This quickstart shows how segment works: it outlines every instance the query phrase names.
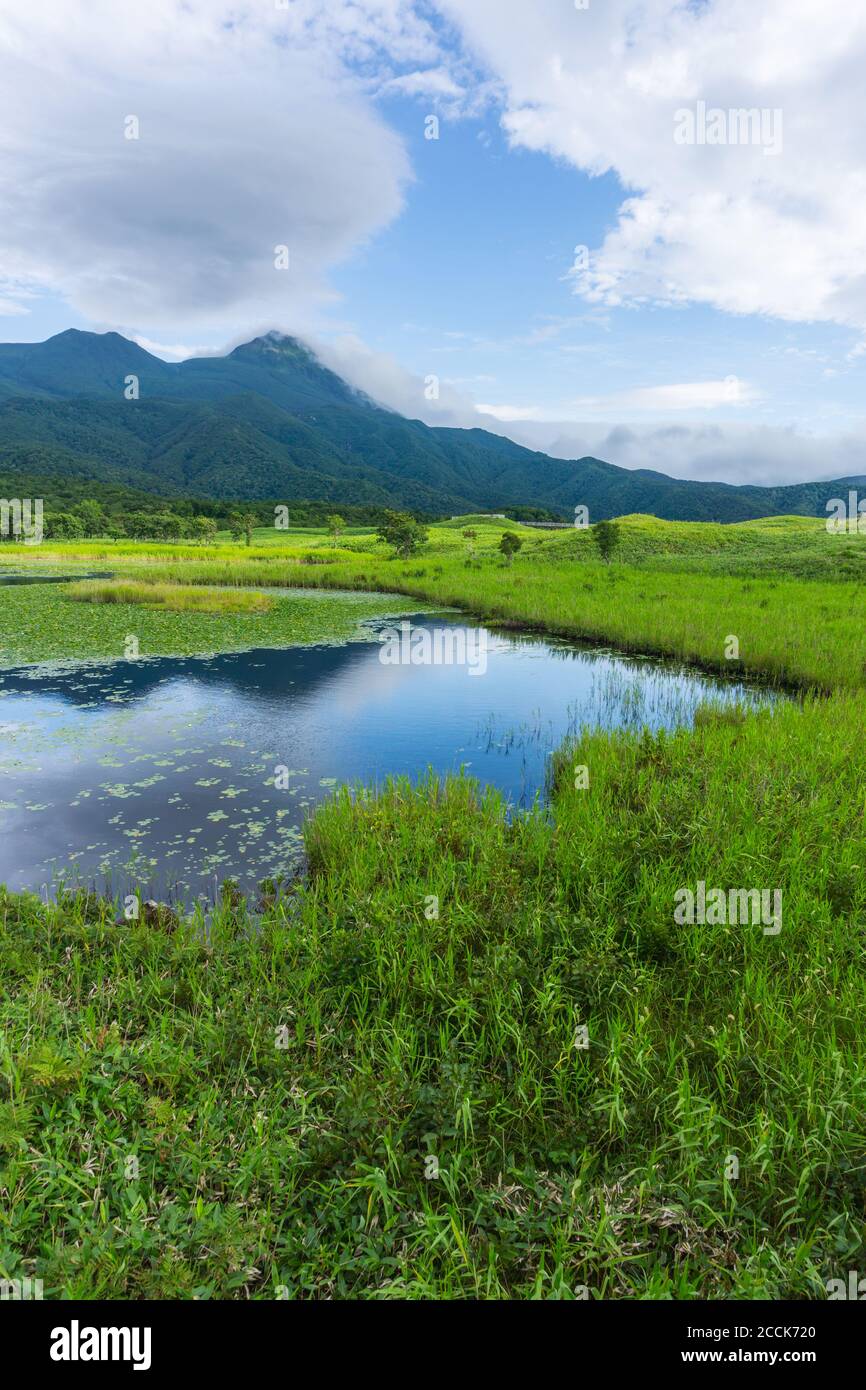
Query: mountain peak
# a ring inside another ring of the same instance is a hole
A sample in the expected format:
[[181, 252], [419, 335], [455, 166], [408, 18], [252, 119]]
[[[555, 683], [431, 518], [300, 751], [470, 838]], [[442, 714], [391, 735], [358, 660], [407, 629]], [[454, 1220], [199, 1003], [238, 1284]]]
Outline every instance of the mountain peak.
[[324, 405], [375, 405], [366, 394], [354, 388], [336, 373], [324, 365], [314, 350], [296, 338], [276, 330], [270, 331], [236, 347], [224, 361], [236, 363], [246, 371], [252, 368], [266, 372], [276, 380], [294, 383], [295, 388], [302, 392], [307, 406]]
[[315, 360], [312, 352], [297, 339], [274, 329], [234, 348], [228, 357], [258, 357], [267, 356], [298, 359]]
[[121, 343], [133, 348], [139, 347], [134, 341], [113, 330], [97, 333], [92, 331], [75, 328], [69, 328], [51, 336], [42, 343], [33, 344], [32, 347], [46, 347], [50, 344], [68, 343], [70, 345], [82, 345], [86, 343], [103, 344], [110, 344]]
[[40, 342], [3, 345], [2, 360], [5, 370], [0, 374], [2, 394], [33, 394], [61, 398], [83, 395], [117, 396], [123, 392], [129, 373], [139, 377], [141, 386], [152, 394], [169, 376], [170, 368], [135, 342], [114, 331], [98, 333], [71, 327]]
[[[450, 514], [532, 505], [569, 517], [577, 503], [587, 506], [593, 519], [631, 512], [653, 513], [666, 519], [732, 521], [782, 513], [826, 517], [826, 500], [864, 484], [859, 478], [772, 488], [746, 487], [672, 478], [651, 470], [629, 471], [590, 457], [568, 461], [529, 451], [510, 439], [477, 428], [433, 428], [381, 408], [326, 366], [309, 346], [275, 329], [235, 348], [228, 356], [198, 356], [176, 363], [162, 361], [120, 334], [69, 329], [41, 343], [0, 344], [0, 459], [10, 471], [61, 479], [81, 475], [158, 493], [177, 492], [199, 497], [345, 500]], [[131, 377], [141, 390], [127, 393]]]

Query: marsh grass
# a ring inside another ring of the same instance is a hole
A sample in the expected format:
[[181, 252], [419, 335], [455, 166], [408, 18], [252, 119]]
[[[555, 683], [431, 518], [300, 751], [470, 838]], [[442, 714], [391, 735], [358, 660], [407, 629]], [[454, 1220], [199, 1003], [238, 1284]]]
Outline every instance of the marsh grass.
[[[855, 575], [844, 556], [851, 551], [855, 571], [866, 554], [866, 537], [828, 535], [819, 518], [784, 518], [732, 526], [664, 522], [637, 516], [620, 522], [622, 541], [613, 564], [600, 564], [587, 532], [538, 532], [522, 527], [525, 545], [510, 567], [497, 551], [502, 525], [477, 523], [471, 547], [457, 526], [431, 527], [428, 550], [411, 562], [393, 559], [373, 535], [354, 538], [352, 548], [328, 549], [328, 564], [303, 564], [311, 543], [290, 536], [283, 547], [190, 549], [180, 559], [165, 559], [166, 547], [139, 550], [125, 559], [130, 577], [145, 566], [148, 580], [166, 584], [351, 589], [402, 593], [438, 605], [462, 607], [501, 625], [615, 645], [625, 651], [671, 656], [731, 675], [751, 674], [806, 689], [862, 688], [866, 669], [866, 586], [848, 581]], [[739, 640], [738, 659], [725, 655], [732, 634]], [[86, 548], [72, 547], [81, 559]]]
[[65, 596], [73, 601], [103, 604], [138, 604], [180, 612], [226, 613], [230, 614], [265, 613], [273, 609], [273, 600], [264, 594], [244, 589], [212, 589], [168, 583], [127, 580], [81, 581], [70, 584], [65, 591]]
[[[307, 826], [308, 879], [258, 917], [228, 894], [205, 930], [201, 916], [168, 929], [115, 923], [116, 908], [82, 894], [50, 906], [22, 894], [0, 904], [4, 1052], [0, 1139], [4, 1152], [6, 1274], [35, 1270], [51, 1293], [75, 1297], [274, 1297], [280, 1284], [300, 1298], [573, 1298], [584, 1284], [595, 1298], [822, 1297], [825, 1283], [862, 1257], [865, 1087], [862, 792], [852, 773], [849, 741], [862, 726], [863, 699], [842, 695], [732, 721], [706, 718], [695, 733], [584, 735], [555, 758], [553, 814], [510, 815], [498, 794], [461, 777], [338, 791]], [[752, 926], [675, 926], [674, 892], [697, 881], [781, 887], [784, 927], [775, 938]], [[589, 789], [573, 789], [574, 763], [590, 767]], [[124, 1177], [128, 1156], [138, 1157], [138, 1178]], [[732, 1154], [741, 1166], [736, 1182], [725, 1177]], [[432, 1154], [440, 1177], [424, 1177]]]
[[[258, 915], [229, 893], [206, 926], [200, 914], [173, 927], [115, 924], [116, 907], [83, 894], [51, 905], [25, 894], [0, 899], [2, 1275], [42, 1277], [47, 1297], [273, 1298], [281, 1285], [295, 1298], [573, 1298], [584, 1285], [592, 1298], [824, 1298], [826, 1280], [862, 1267], [866, 1190], [866, 967], [864, 598], [857, 585], [783, 576], [758, 528], [736, 527], [757, 576], [718, 572], [716, 548], [701, 575], [561, 554], [574, 538], [532, 540], [506, 572], [481, 534], [471, 567], [457, 529], [407, 566], [371, 549], [328, 566], [301, 566], [279, 555], [255, 564], [256, 582], [394, 589], [521, 624], [694, 659], [725, 670], [724, 636], [739, 634], [742, 669], [830, 692], [766, 710], [704, 706], [690, 731], [657, 735], [637, 726], [614, 734], [576, 731], [550, 761], [551, 806], [521, 815], [466, 777], [338, 790], [305, 827], [309, 877]], [[783, 929], [772, 937], [757, 926], [676, 925], [674, 893], [697, 883], [782, 889]], [[228, 562], [209, 559], [197, 573], [208, 580]], [[576, 788], [575, 767], [588, 768], [589, 787]], [[678, 563], [699, 564], [697, 541]]]

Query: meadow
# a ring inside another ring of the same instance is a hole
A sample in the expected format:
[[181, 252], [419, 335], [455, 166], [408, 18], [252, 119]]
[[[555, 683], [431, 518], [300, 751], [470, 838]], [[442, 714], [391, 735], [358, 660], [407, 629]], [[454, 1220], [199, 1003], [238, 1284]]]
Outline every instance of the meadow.
[[[581, 734], [552, 759], [549, 804], [512, 816], [497, 795], [465, 777], [338, 790], [306, 825], [307, 874], [245, 901], [228, 884], [213, 919], [157, 911], [118, 926], [118, 906], [83, 892], [47, 904], [28, 894], [0, 898], [2, 1078], [0, 1097], [0, 1275], [42, 1277], [47, 1297], [280, 1298], [825, 1298], [826, 1281], [862, 1267], [866, 1156], [864, 724], [866, 720], [866, 631], [859, 537], [828, 535], [822, 522], [795, 518], [720, 527], [626, 518], [612, 563], [601, 562], [588, 534], [529, 530], [511, 566], [496, 549], [504, 524], [473, 520], [432, 528], [426, 549], [409, 560], [393, 559], [370, 533], [255, 535], [253, 545], [151, 547], [104, 543], [1, 548], [9, 566], [106, 567], [136, 585], [355, 589], [459, 606], [486, 619], [653, 652], [798, 688], [803, 698], [760, 713], [706, 708], [691, 732]], [[17, 661], [56, 652], [65, 625], [71, 654], [106, 655], [129, 620], [152, 643], [214, 641], [283, 642], [271, 613], [170, 613], [139, 604], [74, 603], [75, 632], [63, 585], [4, 590], [26, 630], [11, 637]], [[674, 894], [699, 883], [780, 889], [783, 926], [677, 924]]]
[[[716, 671], [752, 674], [805, 689], [862, 688], [866, 664], [866, 601], [859, 577], [866, 561], [866, 536], [831, 535], [819, 518], [779, 518], [728, 526], [705, 523], [666, 523], [645, 516], [621, 520], [621, 541], [611, 565], [600, 561], [590, 531], [545, 532], [507, 522], [486, 522], [473, 518], [432, 528], [424, 552], [407, 560], [392, 557], [371, 531], [345, 534], [336, 548], [325, 530], [258, 531], [250, 548], [221, 537], [211, 546], [111, 542], [45, 543], [38, 548], [3, 545], [0, 562], [29, 573], [108, 567], [120, 578], [158, 585], [270, 588], [324, 588], [406, 594], [424, 602], [463, 608], [494, 622], [616, 645], [623, 650], [674, 656]], [[46, 616], [28, 625], [13, 649], [16, 661], [41, 658], [40, 627], [68, 609], [61, 586], [45, 594]], [[525, 543], [511, 566], [505, 564], [497, 546], [504, 530], [517, 530]], [[196, 650], [185, 638], [186, 618], [177, 624], [177, 648], [164, 636], [159, 653]], [[114, 633], [104, 646], [97, 628], [88, 631], [93, 655], [117, 655]], [[267, 626], [250, 617], [248, 645], [269, 645]], [[738, 657], [728, 656], [730, 636], [737, 637]], [[144, 611], [140, 605], [125, 612], [130, 622]]]

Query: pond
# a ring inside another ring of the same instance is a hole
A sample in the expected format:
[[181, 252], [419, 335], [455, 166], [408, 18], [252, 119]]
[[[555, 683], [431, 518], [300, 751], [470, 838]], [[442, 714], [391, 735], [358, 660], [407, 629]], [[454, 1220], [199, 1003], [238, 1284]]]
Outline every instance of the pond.
[[122, 894], [132, 886], [158, 897], [212, 897], [216, 882], [231, 876], [249, 890], [264, 877], [289, 870], [301, 857], [303, 819], [340, 782], [380, 783], [388, 775], [460, 770], [499, 787], [517, 809], [544, 795], [548, 758], [564, 737], [586, 725], [611, 729], [688, 725], [702, 702], [765, 704], [779, 695], [676, 666], [544, 638], [498, 634], [451, 613], [417, 615], [399, 632], [396, 619], [368, 620], [365, 639], [337, 645], [259, 649], [202, 657], [144, 659], [58, 668], [35, 666], [0, 672], [0, 879], [14, 889], [49, 890], [62, 878]]
[[51, 583], [65, 583], [75, 580], [112, 578], [111, 572], [106, 571], [92, 572], [82, 571], [76, 574], [54, 573], [49, 570], [45, 570], [32, 574], [22, 573], [18, 571], [6, 571], [0, 570], [0, 586], [10, 586], [31, 585]]

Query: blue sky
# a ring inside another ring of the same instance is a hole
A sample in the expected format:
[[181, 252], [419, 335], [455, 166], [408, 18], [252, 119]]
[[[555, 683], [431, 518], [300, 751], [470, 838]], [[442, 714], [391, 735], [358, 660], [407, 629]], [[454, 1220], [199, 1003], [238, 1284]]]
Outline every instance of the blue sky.
[[[860, 335], [835, 325], [786, 323], [770, 316], [727, 314], [699, 304], [613, 308], [586, 304], [575, 293], [570, 271], [576, 246], [597, 247], [613, 224], [626, 192], [614, 172], [594, 178], [546, 155], [509, 147], [494, 109], [475, 119], [441, 120], [438, 141], [424, 139], [424, 103], [390, 100], [383, 108], [407, 144], [414, 174], [404, 213], [334, 275], [346, 316], [369, 345], [394, 354], [420, 378], [432, 371], [452, 381], [480, 403], [534, 410], [557, 421], [609, 415], [609, 397], [694, 380], [741, 379], [743, 398], [708, 412], [705, 406], [685, 411], [690, 419], [720, 418], [830, 429], [850, 426], [862, 418], [866, 357], [848, 358]], [[651, 405], [625, 401], [617, 407], [620, 418], [638, 421], [658, 412]]]
[[[123, 332], [166, 357], [221, 350], [272, 326], [305, 337], [335, 366], [387, 404], [433, 423], [482, 424], [556, 453], [595, 452], [625, 465], [759, 483], [863, 469], [866, 300], [862, 70], [866, 23], [840, 0], [828, 0], [819, 18], [804, 0], [766, 0], [760, 17], [742, 0], [685, 6], [673, 0], [591, 0], [588, 9], [553, 0], [289, 0], [271, 5], [153, 0], [145, 22], [119, 31], [107, 0], [34, 1], [25, 14], [0, 14], [0, 54], [6, 79], [0, 109], [8, 139], [0, 169], [0, 339], [37, 340], [70, 326]], [[778, 149], [726, 126], [716, 146], [672, 133], [701, 109], [759, 108], [778, 124]], [[273, 247], [284, 242], [292, 252], [289, 274], [275, 273]], [[140, 137], [123, 138], [128, 112], [140, 119]], [[575, 246], [588, 247], [588, 262], [574, 269]], [[435, 114], [440, 138], [424, 138]], [[438, 399], [423, 389], [436, 376]]]

